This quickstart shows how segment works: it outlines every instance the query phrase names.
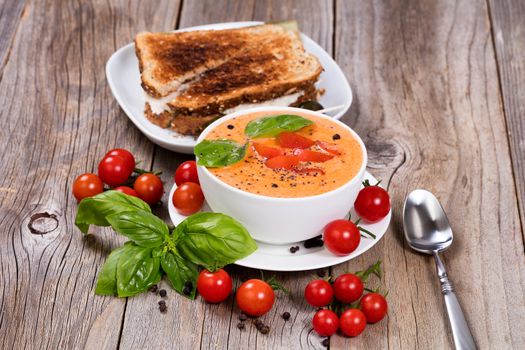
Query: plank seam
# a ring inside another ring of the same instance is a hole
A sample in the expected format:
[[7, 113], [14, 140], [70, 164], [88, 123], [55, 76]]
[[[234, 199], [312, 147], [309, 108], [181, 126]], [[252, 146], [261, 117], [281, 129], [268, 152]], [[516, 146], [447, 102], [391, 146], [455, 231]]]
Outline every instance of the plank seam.
[[519, 215], [524, 210], [521, 206], [518, 188], [515, 160], [513, 155], [509, 130], [507, 116], [507, 110], [505, 105], [505, 101], [503, 97], [503, 90], [502, 77], [500, 67], [500, 63], [498, 59], [498, 53], [495, 41], [495, 37], [492, 12], [489, 0], [486, 0], [487, 13], [490, 32], [490, 39], [496, 64], [496, 72], [498, 79], [498, 95], [504, 118], [504, 123], [507, 139], [507, 146], [509, 155], [511, 162], [511, 168], [513, 177], [514, 191], [517, 207], [521, 233], [523, 250], [525, 253], [525, 236], [524, 227], [525, 223], [522, 220], [523, 215]]

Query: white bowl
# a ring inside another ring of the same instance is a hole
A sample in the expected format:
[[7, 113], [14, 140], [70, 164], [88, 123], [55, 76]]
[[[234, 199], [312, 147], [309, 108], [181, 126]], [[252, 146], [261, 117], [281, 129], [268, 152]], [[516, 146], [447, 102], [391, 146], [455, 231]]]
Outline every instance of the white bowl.
[[325, 225], [331, 221], [345, 217], [353, 206], [363, 180], [367, 162], [367, 154], [365, 146], [360, 137], [348, 126], [323, 114], [303, 109], [287, 107], [259, 107], [230, 114], [210, 124], [202, 133], [196, 143], [201, 142], [216, 126], [223, 123], [232, 118], [257, 112], [268, 112], [272, 114], [299, 114], [316, 116], [330, 121], [349, 131], [358, 142], [362, 151], [363, 161], [357, 175], [337, 189], [318, 195], [294, 198], [279, 198], [259, 195], [241, 190], [222, 181], [215, 176], [204, 166], [197, 167], [200, 184], [208, 204], [214, 212], [220, 212], [231, 216], [243, 224], [250, 233], [253, 238], [259, 241], [272, 244], [284, 244], [306, 240], [320, 234]]

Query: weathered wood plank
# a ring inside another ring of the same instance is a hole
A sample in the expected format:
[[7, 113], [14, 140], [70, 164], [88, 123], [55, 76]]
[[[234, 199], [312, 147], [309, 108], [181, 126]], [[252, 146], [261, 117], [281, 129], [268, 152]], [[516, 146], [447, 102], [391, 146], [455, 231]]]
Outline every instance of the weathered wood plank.
[[[381, 242], [365, 256], [335, 268], [336, 273], [346, 270], [357, 270], [379, 258], [384, 260], [385, 277], [384, 284], [389, 293], [390, 313], [385, 321], [367, 328], [362, 336], [354, 339], [335, 337], [331, 338], [331, 348], [448, 348], [452, 347], [434, 267], [430, 257], [412, 253], [403, 241], [401, 216], [404, 198], [411, 190], [422, 187], [432, 191], [441, 199], [455, 232], [454, 246], [444, 255], [452, 279], [480, 348], [512, 348], [524, 345], [525, 321], [521, 316], [525, 310], [525, 281], [524, 254], [503, 113], [497, 81], [496, 65], [485, 3], [472, 1], [446, 2], [395, 1], [390, 2], [337, 1], [335, 55], [354, 88], [356, 99], [348, 120], [364, 138], [369, 150], [374, 173], [387, 181], [392, 198], [394, 219], [390, 230]], [[378, 156], [384, 149], [395, 156], [391, 164], [388, 157]]]
[[[132, 149], [143, 164], [151, 164], [153, 148], [119, 109], [105, 81], [104, 66], [107, 59], [118, 47], [130, 41], [136, 31], [151, 27], [160, 29], [176, 16], [177, 7], [175, 3], [153, 6], [139, 2], [121, 4], [102, 1], [63, 4], [54, 0], [31, 3], [18, 29], [0, 85], [1, 120], [0, 141], [3, 165], [1, 169], [0, 224], [3, 233], [0, 237], [0, 310], [1, 348], [78, 348], [92, 344], [93, 336], [109, 348], [116, 348], [120, 331], [119, 314], [123, 313], [125, 301], [116, 301], [112, 298], [95, 296], [93, 292], [97, 272], [109, 251], [123, 240], [108, 230], [92, 230], [97, 233], [83, 238], [73, 224], [76, 206], [70, 187], [75, 176], [83, 172], [96, 170], [96, 164], [109, 148], [116, 146]], [[49, 233], [42, 235], [32, 234], [27, 226], [33, 214], [47, 212], [57, 217], [48, 219]]]
[[0, 17], [2, 20], [2, 25], [0, 25], [0, 79], [1, 77], [4, 66], [9, 56], [10, 48], [18, 26], [24, 14], [24, 8], [26, 1], [24, 0], [14, 0], [12, 1], [5, 1], [0, 4]]
[[493, 39], [495, 46], [502, 95], [506, 120], [515, 179], [518, 196], [522, 227], [525, 225], [525, 107], [525, 99], [525, 1], [496, 1], [490, 0], [489, 4], [491, 19]]

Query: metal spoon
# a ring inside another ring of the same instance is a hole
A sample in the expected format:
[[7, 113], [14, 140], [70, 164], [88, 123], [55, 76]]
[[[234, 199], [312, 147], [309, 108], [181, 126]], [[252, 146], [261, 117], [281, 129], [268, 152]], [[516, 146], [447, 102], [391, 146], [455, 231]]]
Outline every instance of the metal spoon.
[[437, 198], [431, 193], [425, 190], [418, 189], [410, 193], [405, 202], [403, 221], [405, 237], [410, 247], [416, 251], [428, 254], [433, 254], [436, 264], [437, 271], [445, 301], [448, 317], [452, 331], [456, 349], [477, 349], [474, 340], [454, 291], [452, 284], [449, 281], [447, 273], [438, 253], [446, 249], [452, 244], [453, 238], [453, 234], [446, 215]]

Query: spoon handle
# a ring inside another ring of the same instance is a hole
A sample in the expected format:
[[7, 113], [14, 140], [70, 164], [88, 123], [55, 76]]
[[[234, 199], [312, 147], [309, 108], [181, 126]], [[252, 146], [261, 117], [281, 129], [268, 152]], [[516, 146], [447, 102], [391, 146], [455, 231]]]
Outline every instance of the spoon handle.
[[459, 350], [466, 350], [477, 349], [475, 342], [465, 318], [461, 307], [454, 291], [453, 286], [449, 280], [446, 270], [436, 250], [433, 253], [435, 259], [437, 271], [441, 286], [441, 290], [444, 296], [446, 308], [454, 340], [455, 348]]

